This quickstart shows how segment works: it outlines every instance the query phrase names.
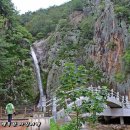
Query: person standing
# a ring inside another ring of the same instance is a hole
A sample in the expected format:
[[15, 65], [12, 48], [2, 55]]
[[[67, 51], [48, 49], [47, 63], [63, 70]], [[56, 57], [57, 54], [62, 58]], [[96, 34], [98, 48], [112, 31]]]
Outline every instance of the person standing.
[[15, 114], [15, 110], [14, 106], [10, 101], [6, 106], [6, 112], [8, 115], [8, 122], [10, 122], [11, 124], [12, 119], [12, 115]]

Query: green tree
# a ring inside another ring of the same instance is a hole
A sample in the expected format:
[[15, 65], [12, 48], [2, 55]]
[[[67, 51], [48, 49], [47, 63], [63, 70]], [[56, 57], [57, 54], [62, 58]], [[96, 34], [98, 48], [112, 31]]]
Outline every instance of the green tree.
[[83, 10], [83, 4], [82, 0], [72, 0], [72, 10], [76, 10], [81, 11]]
[[130, 73], [130, 49], [127, 49], [123, 57], [125, 64], [125, 69], [126, 73]]
[[32, 100], [33, 102], [35, 97], [35, 93], [33, 90], [35, 84], [34, 75], [32, 67], [32, 62], [31, 62], [29, 54], [31, 42], [33, 41], [32, 35], [23, 27], [20, 24], [18, 20], [17, 13], [14, 8], [13, 5], [10, 0], [1, 0], [0, 3], [0, 36], [1, 34], [0, 41], [0, 69], [1, 67], [0, 74], [0, 93], [1, 99], [0, 103], [3, 104], [7, 102], [10, 97], [12, 97], [13, 98], [15, 103], [29, 101], [32, 103]]
[[68, 3], [66, 3], [60, 6], [53, 6], [47, 9], [39, 9], [38, 11], [34, 12], [29, 12], [24, 14], [19, 17], [21, 22], [34, 37], [38, 37], [37, 36], [38, 33], [42, 33], [43, 35], [43, 37], [47, 37], [49, 33], [55, 31], [55, 28], [59, 22], [60, 19], [66, 19], [68, 16], [70, 12], [70, 2]]
[[113, 0], [114, 6], [115, 6], [114, 9], [117, 17], [120, 21], [121, 22], [123, 20], [125, 20], [127, 24], [130, 24], [130, 13], [129, 15], [130, 7], [130, 2], [127, 0], [120, 0], [122, 1]]
[[[77, 117], [72, 120], [76, 123], [75, 124], [73, 129], [75, 130], [79, 130], [81, 126], [82, 123], [85, 123], [85, 121], [90, 121], [88, 122], [94, 123], [97, 121], [97, 117], [96, 113], [100, 113], [102, 112], [104, 108], [104, 104], [106, 103], [107, 90], [104, 86], [102, 89], [103, 90], [98, 93], [87, 89], [88, 76], [87, 73], [88, 70], [86, 70], [85, 66], [82, 65], [78, 66], [72, 63], [66, 63], [65, 66], [63, 74], [61, 77], [61, 84], [58, 89], [57, 91], [58, 95], [59, 100], [60, 98], [60, 103], [65, 109], [67, 113], [75, 112], [76, 116]], [[66, 100], [66, 99], [70, 99], [74, 103], [72, 107], [68, 109], [67, 107]], [[81, 98], [79, 97], [88, 97], [83, 99], [81, 107], [76, 104], [77, 99]], [[90, 113], [90, 117], [88, 118], [83, 117], [82, 114], [84, 113]]]
[[93, 32], [94, 28], [94, 24], [95, 20], [94, 21], [94, 16], [90, 16], [86, 18], [80, 23], [81, 35], [84, 39], [92, 40], [93, 39], [94, 31]]

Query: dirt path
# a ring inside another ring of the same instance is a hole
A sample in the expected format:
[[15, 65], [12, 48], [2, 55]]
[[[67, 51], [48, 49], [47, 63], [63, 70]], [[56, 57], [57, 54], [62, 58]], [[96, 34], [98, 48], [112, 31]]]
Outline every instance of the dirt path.
[[[5, 121], [0, 121], [0, 130], [28, 130], [26, 126], [16, 126], [18, 127], [10, 126], [11, 127], [8, 126], [4, 127], [3, 125], [2, 127], [2, 122], [7, 122]], [[15, 123], [16, 121], [17, 123], [28, 122], [25, 120], [17, 121], [16, 119]], [[15, 121], [13, 121], [13, 122], [14, 122]]]
[[22, 126], [14, 127], [13, 126], [9, 127], [4, 127], [0, 126], [0, 130], [27, 130], [27, 128], [23, 126], [22, 128]]

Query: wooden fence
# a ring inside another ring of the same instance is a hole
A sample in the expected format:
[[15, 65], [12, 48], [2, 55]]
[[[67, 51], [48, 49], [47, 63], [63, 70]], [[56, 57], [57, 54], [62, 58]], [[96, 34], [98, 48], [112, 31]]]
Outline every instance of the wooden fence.
[[[39, 111], [36, 107], [37, 106], [33, 106], [29, 108], [28, 107], [20, 108], [15, 108], [16, 114], [17, 115], [12, 117], [16, 118], [22, 118], [29, 117], [33, 116], [33, 113], [35, 113]], [[7, 119], [7, 115], [5, 109], [5, 107], [0, 107], [0, 119]]]
[[[20, 108], [15, 108], [16, 114], [17, 115], [13, 115], [13, 118], [16, 119], [24, 119], [29, 117], [33, 117], [34, 114], [39, 113], [43, 113], [35, 106], [31, 106], [27, 107], [20, 107], [22, 108], [18, 107]], [[7, 115], [5, 111], [5, 107], [0, 107], [0, 119], [7, 119]], [[47, 117], [51, 117], [52, 115], [52, 111], [51, 110], [52, 108], [51, 107], [47, 107], [46, 111], [47, 112], [43, 114]]]

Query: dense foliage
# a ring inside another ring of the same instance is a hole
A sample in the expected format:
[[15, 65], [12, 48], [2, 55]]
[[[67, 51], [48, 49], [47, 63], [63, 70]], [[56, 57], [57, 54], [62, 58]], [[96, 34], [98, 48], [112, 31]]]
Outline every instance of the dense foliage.
[[[20, 18], [21, 23], [26, 27], [29, 31], [36, 39], [43, 38], [47, 37], [49, 34], [55, 31], [55, 28], [59, 22], [59, 20], [68, 18], [68, 15], [74, 11], [77, 10], [75, 11], [79, 10], [82, 11], [84, 6], [86, 5], [86, 1], [84, 0], [73, 0], [60, 6], [53, 6], [47, 9], [39, 9], [38, 11], [34, 12], [28, 12], [22, 15]], [[39, 36], [40, 33], [40, 38]]]
[[[87, 80], [86, 85], [89, 86], [90, 84], [97, 85], [104, 85], [104, 83], [102, 71], [91, 62], [88, 62], [88, 58], [86, 53], [89, 49], [90, 45], [95, 44], [93, 39], [94, 33], [94, 24], [97, 17], [95, 13], [91, 15], [87, 15], [87, 17], [83, 19], [74, 27], [70, 22], [71, 20], [69, 16], [72, 12], [77, 11], [83, 12], [85, 8], [83, 7], [89, 6], [88, 10], [92, 10], [90, 9], [95, 7], [90, 0], [73, 0], [60, 6], [54, 6], [47, 9], [40, 9], [35, 12], [28, 12], [20, 16], [16, 10], [15, 10], [13, 5], [10, 0], [0, 0], [0, 97], [1, 95], [0, 103], [5, 103], [11, 97], [13, 98], [15, 103], [21, 102], [25, 103], [29, 101], [33, 102], [37, 95], [32, 88], [36, 88], [36, 82], [34, 78], [34, 75], [32, 66], [32, 62], [30, 56], [30, 47], [31, 43], [38, 39], [46, 38], [50, 35], [49, 47], [53, 45], [56, 41], [56, 37], [55, 32], [59, 32], [62, 43], [58, 49], [57, 48], [58, 52], [57, 56], [52, 63], [54, 63], [60, 67], [60, 61], [64, 60], [65, 61], [76, 63], [76, 65], [84, 65], [87, 73]], [[111, 0], [114, 4], [114, 9], [116, 16], [120, 22], [120, 26], [122, 20], [126, 22], [129, 31], [130, 29], [130, 4], [129, 0]], [[125, 63], [125, 71], [130, 74], [130, 51], [128, 48], [124, 54], [123, 59]], [[122, 82], [126, 77], [120, 73], [116, 73], [115, 78], [117, 82]], [[48, 76], [48, 71], [46, 74], [42, 74], [43, 79], [43, 83], [46, 89], [47, 80]], [[67, 39], [71, 33], [76, 33], [76, 38], [72, 39]], [[113, 51], [115, 49], [115, 45], [111, 42], [108, 47]], [[102, 0], [100, 4], [100, 8], [104, 8], [105, 4], [104, 0]], [[75, 87], [78, 87], [80, 81], [75, 81], [78, 82]], [[72, 77], [75, 79], [77, 77]]]
[[[97, 121], [97, 117], [96, 113], [100, 113], [102, 112], [104, 108], [104, 104], [106, 103], [107, 95], [107, 89], [104, 88], [103, 87], [101, 92], [94, 92], [91, 90], [85, 89], [88, 87], [87, 83], [89, 80], [89, 71], [91, 70], [87, 70], [84, 65], [77, 66], [74, 64], [70, 63], [66, 63], [65, 66], [64, 71], [61, 77], [61, 84], [58, 89], [57, 91], [58, 95], [58, 99], [62, 99], [60, 101], [60, 103], [65, 109], [67, 113], [67, 114], [72, 112], [75, 113], [75, 118], [72, 118], [73, 122], [74, 120], [75, 125], [73, 125], [73, 129], [75, 130], [79, 130], [83, 122], [84, 124], [85, 122], [86, 121], [87, 121], [91, 123], [95, 123]], [[66, 99], [72, 100], [70, 101], [74, 103], [71, 108], [68, 108], [66, 103]], [[78, 106], [76, 103], [77, 100], [81, 98], [79, 97], [87, 97], [82, 100], [82, 105]], [[90, 113], [90, 117], [83, 117], [82, 114], [86, 113], [86, 112]], [[93, 79], [93, 81], [95, 81], [99, 79], [100, 77]], [[90, 76], [93, 77], [94, 77], [94, 75]]]
[[[0, 42], [0, 67], [2, 68], [0, 71], [0, 89], [1, 103], [3, 103], [7, 101], [11, 97], [13, 98], [15, 103], [20, 101], [27, 102], [28, 100], [32, 102], [35, 98], [36, 97], [36, 93], [34, 93], [33, 89], [36, 84], [36, 82], [34, 79], [34, 75], [32, 66], [32, 62], [30, 59], [30, 47], [31, 43], [37, 39], [46, 38], [50, 33], [54, 32], [56, 27], [58, 27], [57, 24], [59, 25], [60, 31], [64, 38], [68, 30], [71, 30], [71, 26], [68, 21], [68, 15], [74, 11], [83, 11], [83, 7], [87, 4], [85, 0], [73, 0], [60, 6], [54, 6], [47, 9], [41, 9], [35, 12], [28, 12], [24, 14], [21, 16], [19, 16], [17, 11], [14, 8], [13, 3], [9, 0], [1, 0], [0, 3], [0, 35], [1, 33]], [[75, 43], [79, 46], [73, 45], [68, 46], [64, 47], [64, 43], [60, 50], [59, 55], [59, 59], [64, 59], [66, 58], [72, 60], [75, 56], [78, 57], [76, 53], [72, 54], [72, 49], [77, 50], [78, 50], [81, 44], [77, 43]], [[83, 36], [83, 37], [87, 36], [88, 37], [93, 35], [92, 32], [91, 27], [89, 28], [88, 24], [92, 21], [90, 20], [91, 21], [81, 23], [81, 28]], [[84, 30], [84, 27], [88, 27], [88, 31]], [[44, 80], [44, 84], [46, 84], [47, 80]], [[67, 50], [65, 55], [64, 51], [65, 49]], [[53, 44], [53, 39], [51, 39]], [[62, 52], [64, 53], [62, 56]], [[64, 39], [63, 42], [65, 43]]]
[[47, 37], [49, 32], [50, 33], [53, 32], [55, 29], [57, 23], [58, 25], [59, 20], [63, 18], [66, 18], [69, 13], [69, 8], [70, 10], [69, 4], [65, 4], [64, 6], [58, 6], [60, 7], [54, 6], [53, 7], [46, 9], [41, 9], [36, 12], [28, 12], [24, 14], [21, 16], [21, 20], [20, 20], [23, 25], [27, 28], [32, 35], [36, 37], [36, 39], [39, 39], [39, 33], [41, 36], [40, 38]]
[[117, 18], [121, 20], [125, 20], [129, 25], [130, 23], [130, 12], [129, 14], [130, 8], [130, 1], [128, 0], [121, 0], [120, 2], [117, 0], [112, 0], [114, 4], [115, 7], [114, 8]]
[[127, 49], [123, 57], [123, 58], [125, 62], [125, 70], [126, 74], [130, 73], [130, 48], [127, 48]]
[[75, 124], [75, 122], [73, 121], [69, 123], [63, 124], [65, 125], [60, 126], [53, 120], [51, 120], [50, 123], [50, 130], [74, 130]]
[[[114, 8], [116, 15], [116, 16], [118, 19], [121, 27], [122, 25], [122, 21], [125, 21], [128, 29], [128, 33], [129, 33], [130, 23], [130, 12], [129, 14], [130, 10], [130, 1], [128, 0], [121, 0], [120, 2], [116, 0], [112, 0], [114, 4]], [[128, 43], [128, 47], [127, 47], [123, 56], [124, 68], [123, 72], [124, 74], [119, 73], [115, 75], [116, 80], [119, 82], [120, 82], [124, 81], [128, 74], [130, 74], [130, 70], [129, 72], [130, 68], [130, 47], [129, 49], [130, 44], [128, 41], [127, 45]]]
[[32, 39], [32, 35], [22, 26], [20, 24], [18, 21], [18, 17], [17, 13], [14, 9], [13, 5], [10, 0], [1, 0], [0, 3], [0, 98], [0, 103], [2, 104], [6, 103], [9, 99], [11, 99], [16, 103], [25, 103], [28, 101], [33, 101], [35, 97], [34, 95], [35, 95], [33, 91], [33, 85], [35, 84], [31, 62], [29, 52]]

